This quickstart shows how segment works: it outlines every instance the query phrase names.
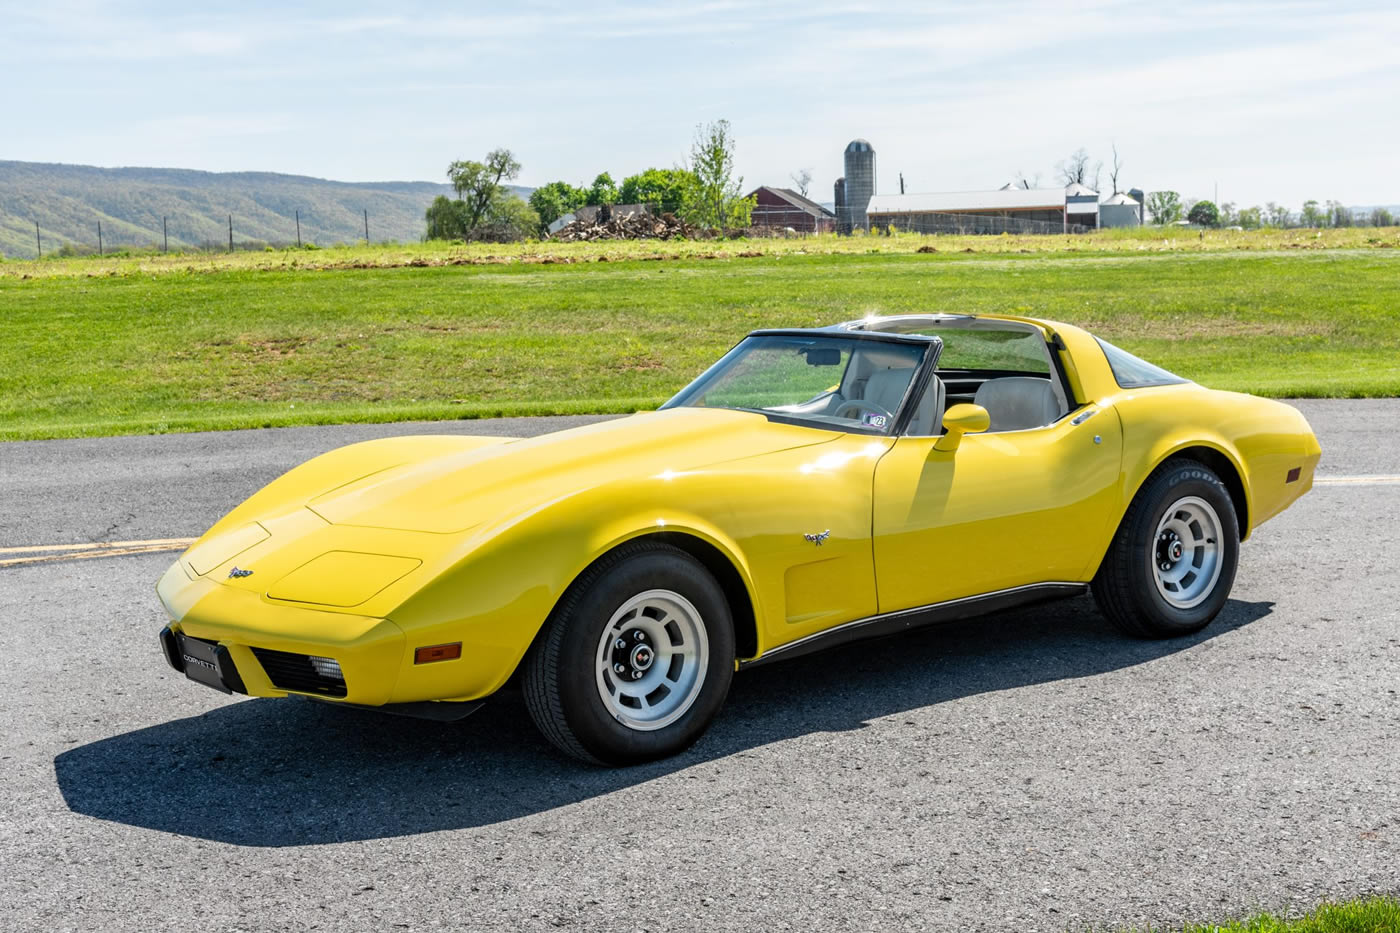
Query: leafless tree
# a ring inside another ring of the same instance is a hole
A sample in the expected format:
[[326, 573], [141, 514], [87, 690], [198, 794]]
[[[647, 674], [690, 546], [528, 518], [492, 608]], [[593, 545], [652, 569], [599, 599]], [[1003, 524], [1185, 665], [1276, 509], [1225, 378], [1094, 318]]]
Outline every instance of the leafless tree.
[[1119, 193], [1118, 182], [1119, 177], [1123, 163], [1116, 149], [1116, 142], [1112, 146], [1112, 166], [1110, 176], [1113, 189], [1112, 193], [1115, 195]]
[[798, 193], [803, 197], [807, 196], [812, 177], [812, 173], [810, 169], [804, 168], [792, 173], [790, 177], [794, 184]]
[[1038, 172], [1033, 175], [1029, 176], [1023, 171], [1018, 170], [1016, 174], [1014, 182], [1015, 186], [1025, 189], [1030, 189], [1040, 187], [1042, 176]]
[[1091, 163], [1091, 158], [1085, 149], [1081, 147], [1066, 160], [1057, 164], [1056, 170], [1061, 183], [1067, 187], [1073, 184], [1082, 184], [1098, 190], [1100, 173], [1103, 165], [1101, 161]]

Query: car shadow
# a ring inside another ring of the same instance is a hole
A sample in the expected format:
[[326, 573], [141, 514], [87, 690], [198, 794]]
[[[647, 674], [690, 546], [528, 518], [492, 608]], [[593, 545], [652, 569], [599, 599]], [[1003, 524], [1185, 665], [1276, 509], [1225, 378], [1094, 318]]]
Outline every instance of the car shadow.
[[835, 649], [738, 674], [720, 717], [694, 748], [664, 761], [620, 770], [578, 764], [555, 753], [533, 729], [518, 693], [504, 693], [461, 723], [442, 724], [338, 708], [311, 701], [247, 700], [71, 749], [53, 761], [59, 787], [71, 811], [110, 821], [231, 844], [274, 847], [370, 839], [489, 825], [575, 803], [743, 751], [809, 733], [862, 729], [870, 720], [981, 693], [1094, 675], [1138, 665], [1223, 636], [1270, 614], [1273, 603], [1230, 601], [1213, 624], [1197, 635], [1166, 641], [1134, 641], [1118, 635], [1085, 597]]

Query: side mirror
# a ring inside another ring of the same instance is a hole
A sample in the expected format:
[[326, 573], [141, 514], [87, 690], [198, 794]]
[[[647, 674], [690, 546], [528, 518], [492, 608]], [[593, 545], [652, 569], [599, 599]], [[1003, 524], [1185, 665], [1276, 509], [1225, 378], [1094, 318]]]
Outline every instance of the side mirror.
[[973, 404], [958, 404], [951, 407], [945, 412], [942, 423], [946, 433], [935, 442], [933, 449], [946, 452], [955, 451], [959, 446], [963, 435], [969, 433], [979, 433], [988, 430], [990, 423], [989, 413], [981, 406]]

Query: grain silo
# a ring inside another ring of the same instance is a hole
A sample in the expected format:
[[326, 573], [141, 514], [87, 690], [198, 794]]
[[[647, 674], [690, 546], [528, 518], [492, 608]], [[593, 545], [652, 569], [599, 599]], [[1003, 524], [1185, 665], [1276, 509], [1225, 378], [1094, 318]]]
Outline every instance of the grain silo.
[[1141, 204], [1129, 194], [1119, 193], [1102, 202], [1099, 207], [1100, 227], [1105, 228], [1140, 226], [1143, 222]]
[[876, 179], [876, 155], [872, 145], [864, 139], [856, 139], [849, 143], [844, 153], [846, 210], [844, 214], [838, 212], [838, 218], [852, 229], [868, 230], [867, 206], [875, 193]]

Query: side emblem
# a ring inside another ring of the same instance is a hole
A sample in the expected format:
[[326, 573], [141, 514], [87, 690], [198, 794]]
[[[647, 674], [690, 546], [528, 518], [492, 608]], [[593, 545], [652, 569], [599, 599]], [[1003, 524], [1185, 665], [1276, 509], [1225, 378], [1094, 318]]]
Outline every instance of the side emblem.
[[241, 569], [235, 566], [228, 572], [228, 579], [244, 578], [252, 575], [254, 571], [250, 570]]
[[822, 546], [824, 542], [831, 535], [829, 529], [819, 533], [804, 533], [803, 536], [805, 540], [812, 543], [818, 547]]

